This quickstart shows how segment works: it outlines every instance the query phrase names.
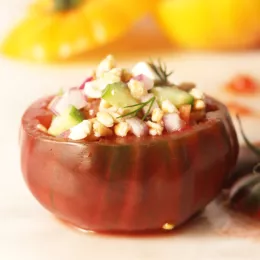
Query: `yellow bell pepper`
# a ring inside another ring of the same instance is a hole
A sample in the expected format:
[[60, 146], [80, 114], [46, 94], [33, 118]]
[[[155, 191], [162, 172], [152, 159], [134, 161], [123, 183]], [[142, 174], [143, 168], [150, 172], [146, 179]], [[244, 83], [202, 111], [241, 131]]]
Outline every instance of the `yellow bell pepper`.
[[157, 13], [159, 21], [163, 29], [172, 41], [181, 47], [198, 49], [227, 49], [246, 48], [255, 46], [259, 42], [260, 28], [260, 0], [173, 0], [162, 0], [159, 4]]
[[67, 60], [99, 46], [112, 41], [124, 33], [141, 17], [153, 7], [153, 0], [133, 0], [129, 1], [115, 0], [38, 0], [30, 7], [26, 16], [6, 38], [1, 47], [1, 52], [10, 57], [30, 60], [43, 62], [60, 61]]

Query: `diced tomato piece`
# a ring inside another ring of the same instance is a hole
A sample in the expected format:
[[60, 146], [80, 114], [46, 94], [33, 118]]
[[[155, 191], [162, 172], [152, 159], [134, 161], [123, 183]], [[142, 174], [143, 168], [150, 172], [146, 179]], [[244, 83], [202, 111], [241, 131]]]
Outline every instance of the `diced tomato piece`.
[[184, 105], [180, 107], [179, 112], [180, 110], [180, 116], [188, 125], [190, 121], [191, 108], [191, 106], [189, 103], [188, 105]]
[[46, 110], [46, 113], [41, 114], [43, 115], [38, 115], [36, 118], [44, 127], [48, 129], [50, 126], [52, 121], [53, 115], [52, 113], [48, 113]]

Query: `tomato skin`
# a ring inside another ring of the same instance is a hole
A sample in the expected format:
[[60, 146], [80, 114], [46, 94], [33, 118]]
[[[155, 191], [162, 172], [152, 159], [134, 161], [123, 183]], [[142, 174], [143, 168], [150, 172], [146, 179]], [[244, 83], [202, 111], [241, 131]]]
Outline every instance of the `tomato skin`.
[[138, 138], [134, 137], [107, 139], [85, 143], [75, 142], [69, 142], [61, 138], [47, 136], [36, 130], [37, 118], [45, 109], [43, 100], [38, 101], [27, 109], [23, 117], [21, 131], [21, 159], [22, 171], [26, 182], [32, 193], [42, 205], [58, 217], [80, 228], [97, 231], [118, 232], [160, 231], [166, 222], [177, 226], [183, 223], [196, 213], [203, 209], [208, 203], [218, 195], [236, 161], [238, 150], [236, 134], [228, 113], [225, 107], [212, 99], [208, 100], [219, 108], [218, 116], [196, 126], [188, 128], [178, 133], [168, 134], [162, 136]]

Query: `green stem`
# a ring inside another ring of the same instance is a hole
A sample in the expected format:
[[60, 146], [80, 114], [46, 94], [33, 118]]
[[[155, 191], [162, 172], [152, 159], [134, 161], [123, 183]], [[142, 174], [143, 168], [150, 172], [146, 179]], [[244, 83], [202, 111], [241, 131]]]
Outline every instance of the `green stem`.
[[67, 11], [75, 8], [83, 2], [83, 0], [53, 0], [54, 2], [54, 7], [55, 11]]

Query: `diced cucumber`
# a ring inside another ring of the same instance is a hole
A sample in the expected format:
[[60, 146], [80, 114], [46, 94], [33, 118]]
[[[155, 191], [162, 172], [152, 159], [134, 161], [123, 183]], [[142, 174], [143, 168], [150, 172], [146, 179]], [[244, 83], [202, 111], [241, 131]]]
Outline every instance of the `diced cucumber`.
[[138, 101], [133, 98], [129, 90], [124, 83], [120, 82], [115, 83], [111, 84], [110, 84], [103, 90], [102, 95], [102, 99], [103, 99], [111, 105], [116, 107], [119, 108], [134, 105], [138, 103]]
[[172, 103], [177, 107], [179, 107], [186, 104], [192, 104], [194, 100], [193, 96], [186, 92], [174, 86], [170, 87], [155, 87], [151, 90], [152, 92], [156, 97], [158, 102], [161, 103], [165, 100], [169, 100]]
[[74, 126], [78, 124], [84, 120], [84, 119], [80, 111], [73, 106], [70, 106], [60, 115], [53, 118], [51, 125], [48, 131], [48, 133], [54, 136], [57, 136]]

